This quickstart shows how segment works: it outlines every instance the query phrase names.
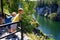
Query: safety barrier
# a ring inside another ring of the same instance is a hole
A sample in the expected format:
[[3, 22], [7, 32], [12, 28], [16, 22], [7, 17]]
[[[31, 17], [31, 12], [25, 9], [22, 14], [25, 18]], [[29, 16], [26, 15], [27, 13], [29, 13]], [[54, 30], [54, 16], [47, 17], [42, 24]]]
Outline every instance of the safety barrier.
[[[18, 25], [19, 30], [14, 33], [12, 33], [6, 36], [2, 37], [0, 37], [0, 39], [2, 39], [9, 36], [14, 34], [18, 32], [22, 32], [21, 33], [20, 37], [21, 35], [21, 40], [23, 40], [23, 26], [21, 24], [22, 22], [21, 20], [20, 22], [10, 23], [0, 25], [0, 27], [6, 27], [6, 26], [15, 24], [19, 23], [20, 25], [19, 27]], [[21, 28], [22, 29], [19, 28], [20, 26]]]

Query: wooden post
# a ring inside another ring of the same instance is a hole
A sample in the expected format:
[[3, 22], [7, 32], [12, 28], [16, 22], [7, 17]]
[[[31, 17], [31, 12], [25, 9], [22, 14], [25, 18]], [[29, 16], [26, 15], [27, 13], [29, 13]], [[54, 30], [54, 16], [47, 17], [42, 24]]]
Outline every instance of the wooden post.
[[23, 38], [23, 31], [22, 20], [20, 21], [21, 33], [21, 40], [23, 40], [24, 36]]
[[4, 15], [3, 12], [3, 0], [1, 0], [1, 9], [2, 15]]
[[[21, 40], [23, 40], [24, 39], [24, 36], [23, 36], [23, 25], [22, 25], [23, 23], [22, 23], [22, 14], [23, 14], [23, 9], [22, 8], [18, 9], [19, 10], [19, 14], [20, 14], [19, 16], [21, 16], [19, 17], [20, 18], [19, 21], [20, 21], [20, 27], [21, 27]], [[20, 10], [21, 10], [21, 11]], [[20, 12], [21, 12], [21, 13]]]

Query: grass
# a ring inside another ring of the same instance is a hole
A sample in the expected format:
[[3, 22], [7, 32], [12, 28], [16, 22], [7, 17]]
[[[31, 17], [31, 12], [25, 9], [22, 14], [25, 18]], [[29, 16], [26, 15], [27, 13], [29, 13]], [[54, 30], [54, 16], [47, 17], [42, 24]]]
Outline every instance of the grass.
[[40, 38], [36, 35], [35, 35], [32, 33], [28, 33], [28, 35], [31, 39], [29, 40], [39, 40]]
[[46, 38], [44, 36], [40, 36], [42, 37], [35, 35], [37, 34], [32, 33], [28, 33], [28, 35], [31, 39], [29, 40], [44, 40]]

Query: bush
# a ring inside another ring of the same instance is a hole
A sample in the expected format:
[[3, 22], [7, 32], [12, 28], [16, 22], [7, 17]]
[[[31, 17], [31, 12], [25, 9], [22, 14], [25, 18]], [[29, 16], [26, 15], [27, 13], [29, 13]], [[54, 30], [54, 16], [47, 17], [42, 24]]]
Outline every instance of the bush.
[[23, 14], [22, 19], [22, 24], [24, 28], [24, 32], [28, 32], [31, 33], [35, 27], [36, 27], [38, 23], [35, 21], [34, 20], [31, 15], [28, 15], [28, 16], [25, 14]]
[[[22, 7], [24, 11], [24, 14], [22, 15], [22, 25], [24, 26], [24, 32], [28, 32], [31, 33], [36, 26], [36, 23], [35, 23], [36, 21], [32, 21], [33, 17], [32, 17], [32, 14], [34, 14], [35, 13], [35, 9], [34, 9], [36, 7], [36, 2], [33, 1], [20, 1], [22, 3]], [[31, 21], [32, 21], [32, 22]]]

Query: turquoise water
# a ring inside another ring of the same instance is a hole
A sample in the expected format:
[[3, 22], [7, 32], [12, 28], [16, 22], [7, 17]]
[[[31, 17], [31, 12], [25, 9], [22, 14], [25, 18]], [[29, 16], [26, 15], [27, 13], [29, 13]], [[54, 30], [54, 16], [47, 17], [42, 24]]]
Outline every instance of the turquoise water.
[[39, 28], [43, 33], [49, 35], [47, 36], [55, 38], [55, 40], [60, 40], [60, 22], [54, 21], [51, 20], [44, 17], [38, 16], [37, 19], [40, 25]]

